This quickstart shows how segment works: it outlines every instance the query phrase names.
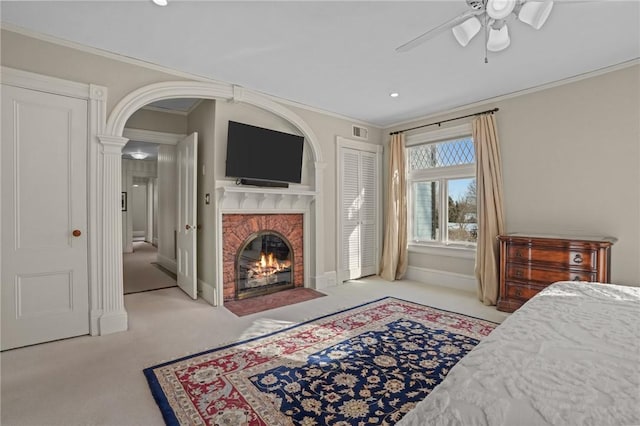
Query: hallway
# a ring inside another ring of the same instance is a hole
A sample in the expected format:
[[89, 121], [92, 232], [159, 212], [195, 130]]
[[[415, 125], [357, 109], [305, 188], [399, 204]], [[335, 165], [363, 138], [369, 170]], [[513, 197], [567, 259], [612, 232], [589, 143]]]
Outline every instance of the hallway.
[[134, 253], [123, 253], [123, 280], [124, 294], [136, 293], [177, 286], [175, 274], [163, 268], [156, 263], [157, 259], [157, 249], [151, 244], [146, 242], [134, 241], [133, 245]]

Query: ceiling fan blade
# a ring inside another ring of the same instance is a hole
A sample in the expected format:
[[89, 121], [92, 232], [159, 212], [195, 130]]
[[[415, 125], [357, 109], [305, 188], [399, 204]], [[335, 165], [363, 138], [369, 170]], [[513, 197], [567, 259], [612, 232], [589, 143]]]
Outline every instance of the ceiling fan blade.
[[399, 53], [406, 52], [416, 47], [443, 32], [461, 23], [471, 17], [480, 15], [486, 12], [483, 10], [469, 10], [438, 26], [426, 32], [402, 45], [394, 49]]

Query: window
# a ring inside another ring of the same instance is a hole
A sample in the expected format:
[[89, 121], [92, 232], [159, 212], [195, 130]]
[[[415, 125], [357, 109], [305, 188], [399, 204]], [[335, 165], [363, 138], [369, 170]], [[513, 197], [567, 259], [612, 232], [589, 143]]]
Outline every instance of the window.
[[415, 245], [424, 245], [475, 248], [478, 230], [477, 223], [475, 165], [475, 151], [470, 126], [466, 125], [407, 137], [407, 154], [409, 218], [409, 243]]

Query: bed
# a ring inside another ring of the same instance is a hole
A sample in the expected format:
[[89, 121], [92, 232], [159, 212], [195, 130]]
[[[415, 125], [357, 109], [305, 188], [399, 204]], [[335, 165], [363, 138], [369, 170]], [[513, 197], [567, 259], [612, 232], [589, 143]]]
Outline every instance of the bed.
[[397, 424], [404, 426], [445, 425], [519, 425], [640, 425], [640, 288], [596, 283], [557, 282], [542, 291], [509, 317], [454, 367], [442, 383]]

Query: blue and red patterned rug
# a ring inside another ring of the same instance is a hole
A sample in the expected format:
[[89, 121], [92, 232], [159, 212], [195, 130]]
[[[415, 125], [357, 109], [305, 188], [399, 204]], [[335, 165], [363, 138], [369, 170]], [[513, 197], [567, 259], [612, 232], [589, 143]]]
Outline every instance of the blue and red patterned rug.
[[168, 425], [202, 424], [207, 425], [318, 425], [393, 425], [438, 385], [457, 362], [495, 328], [495, 323], [394, 298], [386, 298], [319, 318], [273, 333], [148, 368], [144, 370], [152, 392]]

